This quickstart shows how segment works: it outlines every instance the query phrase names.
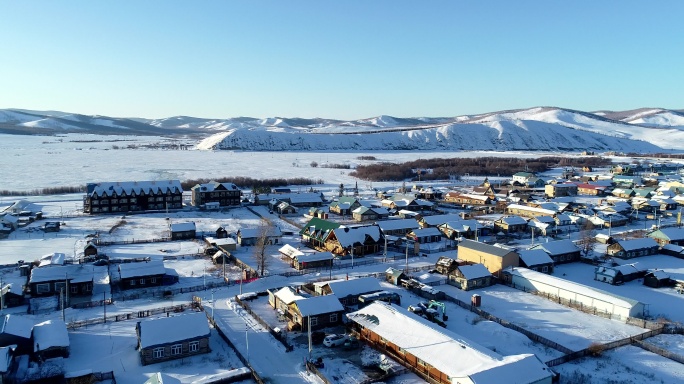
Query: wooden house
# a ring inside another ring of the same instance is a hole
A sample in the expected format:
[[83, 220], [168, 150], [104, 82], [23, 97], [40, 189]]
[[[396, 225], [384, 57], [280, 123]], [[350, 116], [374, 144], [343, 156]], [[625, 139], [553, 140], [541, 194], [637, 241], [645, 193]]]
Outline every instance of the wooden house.
[[288, 320], [291, 319], [290, 306], [297, 300], [305, 299], [305, 296], [300, 295], [299, 290], [292, 287], [287, 286], [276, 290], [267, 290], [269, 298], [269, 304], [282, 315], [286, 317]]
[[670, 227], [672, 228], [664, 228], [653, 231], [647, 234], [646, 236], [653, 239], [661, 246], [669, 244], [684, 246], [684, 228]]
[[26, 299], [24, 295], [22, 284], [18, 282], [13, 282], [9, 283], [4, 283], [0, 290], [0, 295], [2, 295], [2, 302], [5, 308], [16, 307], [22, 305], [26, 303]]
[[442, 234], [437, 227], [431, 227], [425, 228], [417, 229], [407, 234], [406, 237], [411, 240], [417, 243], [424, 244], [428, 243], [439, 242], [443, 240]]
[[70, 351], [70, 342], [66, 324], [60, 319], [52, 319], [37, 324], [33, 327], [32, 334], [33, 354], [40, 362], [52, 358], [61, 357], [65, 358], [69, 357]]
[[448, 275], [448, 283], [456, 286], [465, 291], [478, 288], [486, 287], [494, 284], [496, 280], [489, 271], [483, 264], [474, 264], [470, 265], [460, 265]]
[[323, 205], [323, 199], [321, 193], [311, 192], [304, 193], [286, 193], [264, 194], [256, 194], [254, 201], [254, 205], [269, 205], [273, 200], [286, 202], [291, 205], [297, 207], [319, 207]]
[[551, 274], [553, 273], [554, 265], [553, 259], [542, 249], [533, 249], [531, 250], [525, 250], [519, 251], [520, 262], [520, 266], [539, 272]]
[[98, 254], [98, 249], [96, 245], [92, 242], [88, 241], [86, 245], [84, 246], [83, 251], [83, 255], [86, 259], [90, 256], [97, 256]]
[[293, 206], [286, 202], [278, 202], [280, 203], [276, 204], [273, 210], [280, 215], [288, 216], [289, 215], [296, 215], [298, 212], [298, 208]]
[[83, 212], [91, 214], [150, 211], [161, 211], [169, 209], [181, 209], [183, 189], [179, 180], [160, 180], [158, 181], [119, 182], [87, 183], [86, 188], [86, 195], [83, 201], [84, 205]]
[[538, 216], [547, 216], [554, 217], [558, 212], [554, 210], [547, 209], [535, 207], [529, 205], [511, 204], [506, 207], [506, 213], [509, 215], [515, 215], [530, 218]]
[[181, 240], [194, 239], [196, 236], [196, 226], [194, 222], [183, 222], [179, 223], [173, 223], [169, 225], [169, 231], [171, 240]]
[[[236, 234], [237, 238], [237, 242], [242, 246], [252, 246], [256, 245], [262, 235], [265, 235], [262, 232], [264, 229], [258, 227], [256, 228], [242, 228], [238, 230]], [[268, 245], [275, 244], [279, 244], [280, 240], [282, 237], [282, 233], [279, 227], [271, 226], [265, 229], [266, 242]]]
[[341, 196], [335, 201], [329, 204], [329, 212], [334, 213], [341, 216], [347, 216], [351, 215], [352, 211], [362, 206], [360, 201], [354, 197]]
[[344, 258], [349, 257], [361, 257], [370, 254], [378, 253], [382, 246], [384, 246], [384, 237], [380, 231], [379, 227], [374, 225], [365, 225], [367, 226], [348, 227], [344, 226], [331, 230], [325, 240], [323, 250], [327, 251]]
[[441, 214], [437, 215], [429, 215], [423, 216], [418, 220], [419, 224], [422, 228], [433, 227], [437, 227], [448, 222], [455, 221], [464, 219], [458, 214]]
[[[347, 315], [354, 330], [358, 334], [360, 339], [379, 352], [399, 361], [426, 382], [437, 384], [472, 383], [494, 383], [501, 382], [523, 384], [550, 384], [554, 375], [545, 364], [532, 354], [505, 357], [445, 328], [435, 328], [435, 324], [400, 307], [382, 302], [375, 302]], [[411, 330], [402, 332], [397, 330]]]
[[504, 216], [499, 219], [494, 221], [494, 231], [497, 233], [502, 232], [506, 234], [510, 234], [514, 233], [525, 232], [527, 228], [527, 221], [519, 216]]
[[295, 330], [308, 331], [308, 325], [311, 324], [311, 330], [334, 326], [342, 324], [342, 317], [345, 310], [343, 306], [335, 295], [326, 295], [307, 298], [294, 301], [289, 307], [291, 319], [288, 323], [288, 330]]
[[16, 354], [28, 354], [33, 351], [31, 338], [34, 322], [31, 318], [14, 314], [6, 314], [0, 318], [0, 346], [5, 347], [13, 345], [16, 345]]
[[242, 194], [239, 188], [234, 183], [220, 183], [212, 180], [211, 182], [203, 184], [197, 184], [191, 188], [192, 195], [191, 198], [191, 204], [196, 207], [203, 208], [213, 205], [218, 208], [235, 207], [241, 206], [241, 198]]
[[454, 192], [449, 192], [446, 196], [446, 201], [451, 203], [458, 204], [466, 206], [476, 206], [491, 205], [493, 201], [489, 195], [471, 194], [462, 193]]
[[408, 279], [407, 275], [405, 274], [403, 270], [398, 269], [391, 267], [385, 271], [385, 280], [390, 283], [397, 286], [401, 286], [402, 282]]
[[606, 186], [595, 184], [591, 184], [581, 183], [577, 185], [577, 194], [581, 195], [600, 196], [604, 196], [607, 188]]
[[441, 256], [438, 260], [435, 265], [435, 271], [443, 275], [447, 276], [457, 268], [459, 264], [458, 260], [450, 258], [446, 256]]
[[357, 208], [352, 211], [352, 218], [356, 221], [360, 222], [365, 221], [369, 221], [386, 219], [390, 215], [386, 208], [374, 208], [362, 206]]
[[146, 365], [210, 352], [209, 342], [210, 332], [207, 317], [203, 311], [175, 316], [157, 318], [138, 322], [136, 328], [140, 357], [142, 365]]
[[314, 253], [304, 253], [300, 255], [295, 255], [292, 262], [294, 268], [298, 270], [313, 269], [318, 269], [323, 268], [328, 269], [332, 268], [334, 256], [331, 252], [318, 252]]
[[572, 262], [580, 260], [581, 252], [580, 248], [570, 240], [557, 240], [536, 245], [530, 248], [532, 250], [540, 249], [547, 253], [552, 259], [554, 264], [559, 264]]
[[358, 304], [358, 297], [363, 294], [373, 293], [382, 290], [378, 279], [371, 277], [365, 277], [363, 278], [326, 281], [314, 283], [316, 293], [320, 295], [335, 295], [340, 302], [346, 306], [352, 306]]
[[668, 287], [674, 285], [674, 281], [669, 274], [662, 270], [656, 270], [648, 270], [644, 276], [643, 284], [650, 287], [655, 288]]
[[578, 188], [577, 184], [573, 183], [559, 183], [555, 184], [547, 184], [544, 188], [545, 194], [548, 198], [552, 198], [568, 196], [574, 196], [578, 194]]
[[459, 259], [473, 263], [479, 263], [484, 264], [491, 273], [495, 275], [499, 274], [501, 270], [512, 266], [517, 267], [519, 263], [519, 256], [513, 249], [500, 246], [495, 246], [471, 240], [464, 240], [459, 243], [457, 255]]
[[300, 231], [299, 233], [304, 243], [314, 248], [321, 249], [325, 249], [328, 238], [334, 229], [340, 228], [341, 224], [327, 220], [316, 218], [312, 218]]
[[378, 221], [375, 223], [380, 229], [382, 233], [386, 236], [395, 236], [402, 237], [414, 230], [420, 228], [417, 220], [413, 218], [408, 218], [406, 219], [398, 219]]
[[617, 285], [640, 278], [644, 277], [647, 271], [646, 268], [642, 268], [636, 264], [638, 263], [629, 264], [612, 266], [599, 266], [595, 268], [595, 280], [608, 283], [613, 285]]
[[31, 268], [28, 286], [30, 287], [31, 295], [35, 297], [58, 295], [63, 288], [65, 296], [88, 296], [92, 295], [94, 275], [94, 266], [91, 264], [71, 264], [67, 265], [59, 265]]
[[153, 286], [162, 286], [166, 271], [163, 261], [159, 260], [154, 260], [152, 261], [125, 263], [119, 264], [118, 269], [120, 277], [120, 287], [123, 289], [128, 289], [145, 288]]
[[478, 233], [478, 229], [484, 227], [478, 224], [477, 220], [471, 219], [467, 220], [454, 220], [442, 224], [437, 227], [443, 235], [445, 237], [451, 240], [455, 240], [463, 238], [470, 239], [476, 238]]
[[658, 253], [658, 243], [652, 238], [639, 238], [641, 239], [623, 240], [617, 240], [614, 244], [608, 245], [606, 253], [611, 256], [625, 259], [656, 254]]

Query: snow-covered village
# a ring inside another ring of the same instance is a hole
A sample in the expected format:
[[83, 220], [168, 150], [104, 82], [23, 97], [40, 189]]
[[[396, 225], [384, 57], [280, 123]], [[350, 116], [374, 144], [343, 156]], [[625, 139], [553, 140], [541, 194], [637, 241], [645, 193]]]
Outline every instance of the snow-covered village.
[[684, 1], [529, 1], [271, 1], [70, 1], [0, 1], [0, 384], [684, 384], [684, 127], [682, 48]]
[[[69, 134], [57, 137], [3, 135], [2, 145], [8, 159], [57, 163], [85, 150], [94, 158], [122, 154], [116, 166], [103, 162], [86, 170], [108, 176], [106, 181], [87, 183], [83, 193], [41, 194], [31, 192], [38, 184], [26, 178], [14, 184], [28, 192], [0, 198], [0, 246], [2, 301], [1, 373], [4, 381], [19, 383], [225, 383], [229, 382], [310, 383], [594, 383], [678, 382], [684, 378], [684, 305], [684, 228], [680, 228], [684, 161], [607, 155], [604, 167], [551, 166], [539, 173], [525, 170], [493, 176], [469, 175], [451, 179], [370, 183], [325, 165], [325, 156], [356, 169], [365, 164], [414, 160], [414, 152], [361, 153], [313, 153], [113, 149], [106, 136]], [[312, 185], [283, 185], [260, 191], [228, 182], [208, 181], [184, 188], [179, 179], [164, 179], [152, 173], [190, 178], [213, 173], [218, 177], [242, 163], [248, 157], [255, 176], [313, 176], [326, 182]], [[50, 185], [79, 185], [82, 172], [51, 174], [34, 166]], [[144, 159], [149, 164], [166, 161], [166, 169], [140, 169], [131, 181], [132, 168]], [[471, 152], [463, 157], [497, 156], [505, 158], [511, 153]], [[538, 154], [520, 152], [515, 157], [534, 159]], [[421, 152], [423, 159], [446, 155]], [[214, 169], [200, 165], [211, 157]], [[184, 156], [197, 153], [196, 165]], [[423, 180], [431, 170], [420, 168]], [[560, 159], [578, 156], [555, 153]], [[152, 138], [128, 139], [144, 143]]]

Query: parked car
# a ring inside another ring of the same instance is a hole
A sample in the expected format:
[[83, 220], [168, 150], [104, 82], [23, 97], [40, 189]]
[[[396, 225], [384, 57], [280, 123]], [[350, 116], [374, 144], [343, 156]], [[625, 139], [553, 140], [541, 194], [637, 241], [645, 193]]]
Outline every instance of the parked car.
[[348, 350], [355, 349], [359, 348], [360, 345], [358, 340], [356, 338], [352, 337], [348, 337], [345, 341], [343, 345], [343, 348]]
[[346, 338], [344, 335], [336, 334], [330, 334], [325, 337], [323, 341], [323, 345], [327, 347], [331, 347], [342, 346], [346, 342]]

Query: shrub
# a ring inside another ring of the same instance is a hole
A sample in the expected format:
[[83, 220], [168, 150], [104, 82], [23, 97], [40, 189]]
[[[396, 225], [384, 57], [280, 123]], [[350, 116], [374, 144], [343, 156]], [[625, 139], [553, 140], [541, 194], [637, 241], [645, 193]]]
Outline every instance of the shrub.
[[591, 343], [587, 350], [591, 356], [598, 357], [602, 355], [605, 350], [605, 349], [604, 345], [596, 342], [592, 342], [594, 343]]

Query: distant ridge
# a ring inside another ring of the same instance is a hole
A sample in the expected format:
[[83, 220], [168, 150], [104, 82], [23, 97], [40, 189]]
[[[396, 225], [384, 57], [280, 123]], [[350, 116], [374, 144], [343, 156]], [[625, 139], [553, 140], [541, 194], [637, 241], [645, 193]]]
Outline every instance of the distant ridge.
[[501, 151], [522, 150], [563, 151], [586, 150], [653, 153], [668, 150], [684, 150], [684, 113], [680, 110], [671, 110], [660, 108], [643, 108], [626, 111], [601, 111], [589, 112], [553, 107], [537, 107], [454, 117], [419, 117], [403, 118], [385, 115], [364, 119], [344, 121], [335, 119], [274, 117], [270, 118], [241, 117], [225, 119], [214, 119], [185, 116], [177, 116], [161, 119], [127, 118], [82, 115], [56, 111], [34, 111], [18, 109], [0, 109], [0, 134], [35, 134], [50, 135], [68, 133], [83, 133], [105, 135], [144, 135], [194, 138], [198, 141], [197, 148], [213, 150], [221, 149], [265, 151], [281, 150], [302, 151], [331, 150], [347, 151], [390, 150], [486, 150]]

